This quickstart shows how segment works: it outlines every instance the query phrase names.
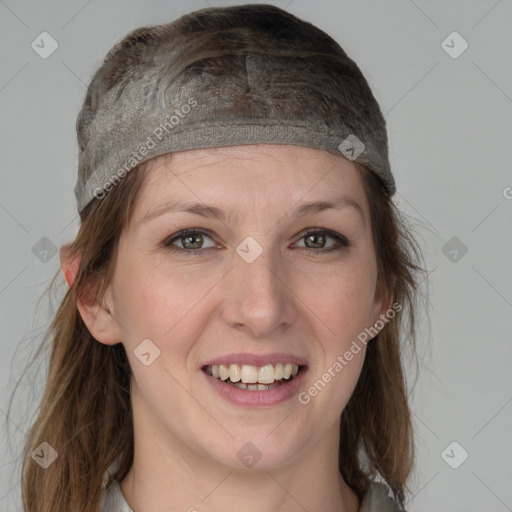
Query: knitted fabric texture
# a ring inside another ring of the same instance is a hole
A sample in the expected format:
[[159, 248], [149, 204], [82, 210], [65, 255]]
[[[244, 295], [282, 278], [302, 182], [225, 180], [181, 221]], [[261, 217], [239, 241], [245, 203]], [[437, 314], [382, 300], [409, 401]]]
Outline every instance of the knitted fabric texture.
[[75, 192], [80, 213], [94, 198], [101, 199], [138, 165], [157, 156], [183, 150], [252, 144], [289, 144], [324, 150], [362, 164], [380, 176], [389, 195], [394, 195], [395, 185], [388, 159], [387, 137], [384, 118], [366, 80], [357, 66], [337, 43], [319, 29], [279, 9], [268, 6], [255, 11], [247, 5], [222, 10], [206, 9], [185, 16], [172, 23], [139, 29], [129, 34], [109, 52], [90, 84], [77, 123], [79, 150], [79, 168]]

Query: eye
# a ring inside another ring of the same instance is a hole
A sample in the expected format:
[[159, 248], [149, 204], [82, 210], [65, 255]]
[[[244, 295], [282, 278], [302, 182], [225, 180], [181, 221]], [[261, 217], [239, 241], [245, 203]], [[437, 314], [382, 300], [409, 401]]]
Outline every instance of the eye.
[[[218, 247], [213, 241], [212, 237], [207, 231], [196, 228], [192, 228], [179, 231], [164, 241], [164, 245], [169, 251], [190, 255], [204, 253], [206, 249]], [[327, 229], [317, 228], [308, 228], [302, 235], [299, 241], [305, 240], [305, 244], [298, 247], [304, 247], [306, 251], [317, 254], [339, 250], [349, 247], [351, 244], [345, 236]], [[212, 244], [208, 247], [204, 247], [204, 239], [212, 239]], [[328, 239], [332, 239], [336, 242], [327, 248], [325, 246]]]
[[[306, 231], [305, 231], [300, 239], [305, 241], [304, 247], [309, 251], [314, 253], [334, 251], [349, 247], [351, 245], [346, 237], [338, 233], [328, 230], [320, 228], [310, 228]], [[336, 241], [336, 243], [325, 249], [326, 240], [330, 238]]]
[[[191, 254], [196, 254], [202, 252], [203, 246], [203, 242], [205, 238], [212, 238], [204, 231], [196, 229], [185, 229], [173, 235], [164, 242], [164, 245], [172, 251], [177, 252]], [[182, 247], [178, 247], [174, 244], [175, 240], [182, 244]], [[209, 247], [215, 247], [215, 244], [214, 244]]]

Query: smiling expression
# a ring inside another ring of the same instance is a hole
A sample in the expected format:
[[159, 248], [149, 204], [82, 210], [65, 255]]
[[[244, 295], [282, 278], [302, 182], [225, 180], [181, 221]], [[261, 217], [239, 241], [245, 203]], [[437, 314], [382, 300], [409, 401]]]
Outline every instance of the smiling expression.
[[[325, 435], [334, 440], [339, 434], [339, 418], [355, 387], [364, 362], [364, 349], [306, 406], [297, 400], [298, 393], [310, 387], [365, 328], [371, 325], [384, 309], [375, 296], [377, 272], [368, 205], [357, 167], [347, 159], [317, 149], [282, 145], [260, 145], [185, 151], [155, 159], [150, 165], [128, 226], [120, 238], [114, 275], [106, 296], [132, 369], [132, 401], [146, 425], [169, 446], [179, 447], [229, 466], [241, 467], [239, 449], [250, 442], [259, 450], [261, 468], [283, 465], [312, 449]], [[135, 353], [142, 341], [160, 353], [150, 365], [144, 365]]]

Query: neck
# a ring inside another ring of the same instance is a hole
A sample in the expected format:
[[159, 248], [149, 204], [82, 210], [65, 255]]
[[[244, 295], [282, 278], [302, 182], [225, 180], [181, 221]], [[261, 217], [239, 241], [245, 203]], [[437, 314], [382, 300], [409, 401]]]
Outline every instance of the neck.
[[220, 464], [215, 460], [195, 452], [173, 435], [140, 402], [134, 404], [134, 425], [135, 448], [133, 465], [121, 484], [124, 497], [134, 512], [160, 511], [215, 512], [222, 510], [227, 512], [243, 510], [247, 512], [304, 511], [321, 510], [325, 512], [358, 512], [360, 501], [341, 476], [338, 467], [339, 423], [335, 424], [309, 451], [305, 451], [288, 464], [266, 470], [233, 468]]

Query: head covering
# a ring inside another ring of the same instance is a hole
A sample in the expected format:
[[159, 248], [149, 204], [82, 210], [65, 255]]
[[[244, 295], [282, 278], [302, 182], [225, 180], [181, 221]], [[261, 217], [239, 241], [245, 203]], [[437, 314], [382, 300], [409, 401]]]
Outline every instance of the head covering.
[[126, 175], [140, 164], [159, 155], [182, 150], [251, 144], [289, 144], [324, 150], [362, 164], [379, 176], [389, 196], [395, 193], [395, 182], [389, 166], [385, 120], [366, 80], [357, 66], [334, 40], [317, 28], [274, 6], [258, 4], [196, 11], [168, 24], [136, 29], [111, 49], [89, 86], [77, 123], [79, 150], [79, 170], [75, 190], [79, 213], [95, 198], [100, 199], [115, 189]]

